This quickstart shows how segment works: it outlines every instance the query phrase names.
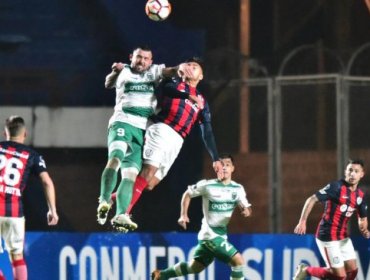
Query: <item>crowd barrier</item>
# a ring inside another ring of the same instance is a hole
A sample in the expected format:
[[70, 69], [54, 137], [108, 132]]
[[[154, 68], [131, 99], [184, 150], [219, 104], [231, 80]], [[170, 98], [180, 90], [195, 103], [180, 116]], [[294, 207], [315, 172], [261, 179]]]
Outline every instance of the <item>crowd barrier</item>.
[[[194, 233], [132, 233], [128, 234], [112, 233], [72, 233], [50, 232], [29, 232], [26, 236], [25, 254], [30, 280], [119, 280], [144, 280], [149, 279], [150, 272], [156, 268], [163, 268], [180, 261], [187, 261], [192, 259], [198, 236]], [[313, 235], [300, 236], [285, 234], [238, 234], [229, 236], [230, 242], [241, 251], [246, 263], [245, 276], [247, 280], [286, 280], [291, 279], [296, 265], [303, 261], [313, 265], [322, 265]], [[359, 235], [352, 238], [359, 260], [359, 267], [358, 280], [370, 280], [369, 257], [370, 242]], [[221, 280], [229, 279], [230, 268], [223, 263], [216, 261], [198, 276], [192, 275], [176, 279], [184, 279]], [[0, 266], [8, 280], [12, 279], [10, 265], [6, 254], [0, 254]]]

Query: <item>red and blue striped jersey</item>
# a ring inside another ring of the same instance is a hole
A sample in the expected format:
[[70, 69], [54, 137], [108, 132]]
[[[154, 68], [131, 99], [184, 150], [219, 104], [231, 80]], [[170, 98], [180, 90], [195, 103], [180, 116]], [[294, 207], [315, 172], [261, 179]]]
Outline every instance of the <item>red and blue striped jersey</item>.
[[348, 184], [345, 180], [339, 180], [329, 184], [317, 192], [316, 195], [319, 200], [325, 204], [323, 216], [322, 217], [317, 228], [316, 236], [319, 240], [326, 241], [342, 240], [348, 237], [347, 227], [350, 219], [353, 213], [357, 211], [357, 216], [362, 218], [367, 216], [367, 205], [364, 199], [364, 193], [361, 189], [357, 188], [356, 191], [351, 191]]
[[45, 162], [40, 155], [28, 146], [18, 143], [10, 141], [0, 142], [0, 216], [7, 217], [24, 217], [22, 199], [22, 194], [27, 185], [28, 178], [30, 173], [33, 173], [37, 175], [46, 170]]
[[[187, 84], [183, 82], [179, 82], [169, 81], [164, 84], [161, 89], [160, 104], [161, 109], [159, 113], [153, 117], [155, 122], [161, 122], [165, 123], [175, 130], [182, 138], [186, 138], [189, 133], [196, 122], [202, 123], [211, 122], [211, 116], [209, 107], [203, 95], [199, 92], [197, 88], [191, 87]], [[202, 110], [199, 106], [188, 99], [188, 95], [195, 95], [202, 99], [204, 105]]]

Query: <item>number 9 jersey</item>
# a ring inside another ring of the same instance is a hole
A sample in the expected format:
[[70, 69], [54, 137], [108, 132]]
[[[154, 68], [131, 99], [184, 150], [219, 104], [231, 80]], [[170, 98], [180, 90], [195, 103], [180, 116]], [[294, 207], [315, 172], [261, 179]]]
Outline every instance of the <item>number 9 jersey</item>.
[[25, 145], [11, 141], [0, 142], [0, 216], [7, 217], [24, 217], [22, 201], [21, 199], [22, 193], [27, 185], [28, 178], [30, 173], [37, 175], [46, 170], [46, 166], [44, 161], [38, 153], [29, 147]]

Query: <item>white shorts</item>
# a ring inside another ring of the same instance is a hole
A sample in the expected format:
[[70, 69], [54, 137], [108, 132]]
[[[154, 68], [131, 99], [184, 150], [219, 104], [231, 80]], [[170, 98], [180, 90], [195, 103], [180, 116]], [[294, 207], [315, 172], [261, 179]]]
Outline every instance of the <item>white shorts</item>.
[[345, 239], [336, 241], [327, 241], [327, 242], [316, 239], [316, 243], [325, 262], [327, 267], [337, 268], [344, 267], [344, 262], [350, 260], [356, 260], [356, 254], [352, 242], [350, 238]]
[[[0, 241], [3, 239], [5, 244], [5, 248], [9, 253], [14, 254], [19, 254], [23, 253], [24, 246], [25, 226], [25, 218], [23, 217], [17, 218], [19, 217], [0, 217]], [[0, 253], [2, 253], [3, 249], [0, 242]]]
[[154, 176], [160, 180], [162, 180], [166, 176], [170, 168], [177, 157], [180, 151], [184, 141], [182, 137], [174, 130], [169, 126], [163, 123], [157, 123], [150, 125], [146, 131], [145, 138], [145, 142], [143, 152], [144, 163], [149, 164], [158, 168], [158, 170]]

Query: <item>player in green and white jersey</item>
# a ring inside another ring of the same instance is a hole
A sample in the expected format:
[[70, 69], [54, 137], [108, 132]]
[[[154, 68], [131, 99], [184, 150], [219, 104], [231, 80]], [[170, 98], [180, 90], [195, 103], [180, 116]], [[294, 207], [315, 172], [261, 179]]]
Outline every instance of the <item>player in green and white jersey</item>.
[[157, 101], [154, 92], [154, 88], [161, 78], [176, 76], [179, 72], [183, 75], [192, 76], [191, 70], [185, 62], [176, 67], [167, 67], [163, 64], [152, 64], [152, 51], [147, 47], [136, 47], [130, 57], [131, 64], [117, 63], [113, 63], [112, 68], [112, 72], [106, 76], [105, 83], [105, 88], [116, 88], [116, 98], [114, 112], [109, 121], [108, 130], [108, 160], [101, 177], [101, 187], [98, 207], [97, 212], [98, 223], [102, 225], [105, 224], [111, 205], [111, 195], [117, 184], [118, 171], [121, 170], [121, 181], [118, 186], [117, 191], [117, 207], [116, 214], [113, 219], [112, 224], [118, 218], [130, 226], [130, 229], [135, 229], [137, 226], [125, 212], [131, 200], [134, 181], [142, 166], [142, 149], [144, 142], [144, 136], [145, 130], [148, 125], [148, 119], [156, 110]]
[[203, 220], [201, 229], [198, 235], [198, 243], [193, 260], [189, 262], [180, 262], [171, 267], [161, 270], [154, 270], [151, 275], [153, 280], [163, 280], [184, 275], [200, 273], [202, 271], [217, 258], [231, 266], [231, 272], [230, 279], [237, 280], [244, 279], [243, 270], [245, 263], [243, 257], [232, 244], [227, 241], [227, 227], [233, 212], [235, 208], [239, 206], [244, 217], [251, 216], [251, 206], [246, 197], [246, 193], [242, 185], [232, 181], [232, 174], [235, 169], [232, 156], [228, 155], [220, 157], [223, 164], [224, 179], [220, 180], [217, 179], [200, 181], [194, 185], [190, 185], [183, 195], [181, 203], [181, 213], [178, 222], [184, 229], [190, 221], [188, 215], [188, 209], [192, 198], [200, 196], [202, 197]]

